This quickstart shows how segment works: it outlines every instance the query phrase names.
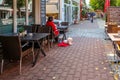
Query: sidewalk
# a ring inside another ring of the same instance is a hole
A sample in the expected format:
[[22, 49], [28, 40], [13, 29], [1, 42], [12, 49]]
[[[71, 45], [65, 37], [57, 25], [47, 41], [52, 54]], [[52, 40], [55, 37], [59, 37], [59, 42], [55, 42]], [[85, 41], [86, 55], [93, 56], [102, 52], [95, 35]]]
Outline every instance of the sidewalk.
[[42, 55], [40, 55], [39, 59], [36, 65], [32, 68], [31, 65], [30, 60], [24, 61], [23, 60], [22, 75], [18, 75], [19, 66], [12, 66], [12, 67], [8, 69], [6, 67], [6, 69], [2, 75], [0, 75], [0, 80], [114, 80], [113, 78], [113, 74], [109, 65], [107, 56], [108, 52], [111, 52], [112, 50], [112, 46], [110, 41], [105, 41], [104, 38], [105, 38], [104, 27], [101, 26], [105, 23], [97, 19], [92, 23], [89, 21], [84, 21], [78, 24], [72, 25], [69, 28], [69, 32], [67, 33], [67, 37], [69, 37], [69, 36], [73, 38], [73, 44], [72, 46], [64, 47], [57, 47], [57, 46], [51, 49], [49, 50], [51, 51], [46, 51], [47, 55], [46, 57], [42, 57]]

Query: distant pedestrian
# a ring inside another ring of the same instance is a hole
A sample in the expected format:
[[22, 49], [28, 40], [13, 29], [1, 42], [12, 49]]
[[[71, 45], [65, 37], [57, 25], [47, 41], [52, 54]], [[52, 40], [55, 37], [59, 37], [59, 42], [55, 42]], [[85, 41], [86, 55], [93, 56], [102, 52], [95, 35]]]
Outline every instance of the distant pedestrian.
[[91, 16], [91, 23], [93, 23], [93, 16]]
[[91, 12], [90, 15], [90, 19], [92, 24], [93, 22], [93, 18], [94, 20], [95, 13]]
[[101, 18], [103, 18], [103, 13], [101, 13]]
[[91, 12], [90, 16], [90, 20], [92, 24], [93, 22], [93, 16]]

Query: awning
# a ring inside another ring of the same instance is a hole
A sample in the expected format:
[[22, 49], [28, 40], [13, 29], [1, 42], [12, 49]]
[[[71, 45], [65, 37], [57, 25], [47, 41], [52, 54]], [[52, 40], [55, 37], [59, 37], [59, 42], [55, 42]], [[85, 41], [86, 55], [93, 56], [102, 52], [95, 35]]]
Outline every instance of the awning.
[[81, 1], [79, 0], [72, 0], [78, 3]]
[[9, 11], [13, 11], [13, 9], [6, 7], [0, 7], [0, 10]]
[[57, 5], [46, 5], [46, 13], [59, 13], [59, 10], [57, 9]]
[[48, 0], [50, 4], [51, 3], [55, 3], [53, 2], [58, 3], [58, 0]]

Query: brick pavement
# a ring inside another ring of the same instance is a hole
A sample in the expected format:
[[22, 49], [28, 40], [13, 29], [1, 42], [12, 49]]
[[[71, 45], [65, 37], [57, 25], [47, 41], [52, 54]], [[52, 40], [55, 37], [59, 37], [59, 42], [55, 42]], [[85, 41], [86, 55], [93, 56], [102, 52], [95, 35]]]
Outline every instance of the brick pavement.
[[98, 20], [95, 20], [94, 23], [90, 23], [90, 21], [85, 21], [78, 23], [80, 24], [72, 25], [70, 26], [69, 31], [67, 34], [67, 36], [69, 36], [73, 38], [73, 44], [72, 46], [64, 47], [59, 47], [55, 46], [55, 47], [50, 49], [50, 51], [46, 51], [47, 55], [48, 56], [44, 57], [41, 54], [37, 63], [34, 67], [31, 67], [30, 57], [28, 60], [23, 61], [22, 74], [23, 75], [18, 75], [18, 71], [19, 67], [18, 64], [12, 64], [15, 66], [10, 66], [8, 70], [7, 66], [9, 65], [5, 64], [7, 65], [5, 70], [3, 74], [1, 75], [0, 76], [0, 80], [115, 80], [113, 79], [113, 75], [111, 72], [108, 61], [107, 62], [106, 52], [110, 50], [110, 49], [106, 47], [107, 45], [111, 46], [111, 42], [107, 42], [103, 39], [105, 38], [104, 29], [99, 27], [99, 26], [97, 23]]

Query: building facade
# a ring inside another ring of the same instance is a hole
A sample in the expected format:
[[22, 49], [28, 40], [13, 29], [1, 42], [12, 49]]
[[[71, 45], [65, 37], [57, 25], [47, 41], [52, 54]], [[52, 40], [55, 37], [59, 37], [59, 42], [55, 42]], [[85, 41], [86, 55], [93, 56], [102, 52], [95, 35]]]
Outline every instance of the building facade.
[[61, 21], [65, 21], [70, 23], [71, 24], [75, 21], [73, 20], [78, 20], [79, 22], [80, 18], [80, 14], [79, 16], [80, 12], [80, 9], [79, 4], [80, 6], [80, 1], [78, 0], [48, 0], [46, 7], [47, 5], [46, 10], [46, 12], [47, 16], [51, 14], [52, 15], [57, 19], [60, 19]]

